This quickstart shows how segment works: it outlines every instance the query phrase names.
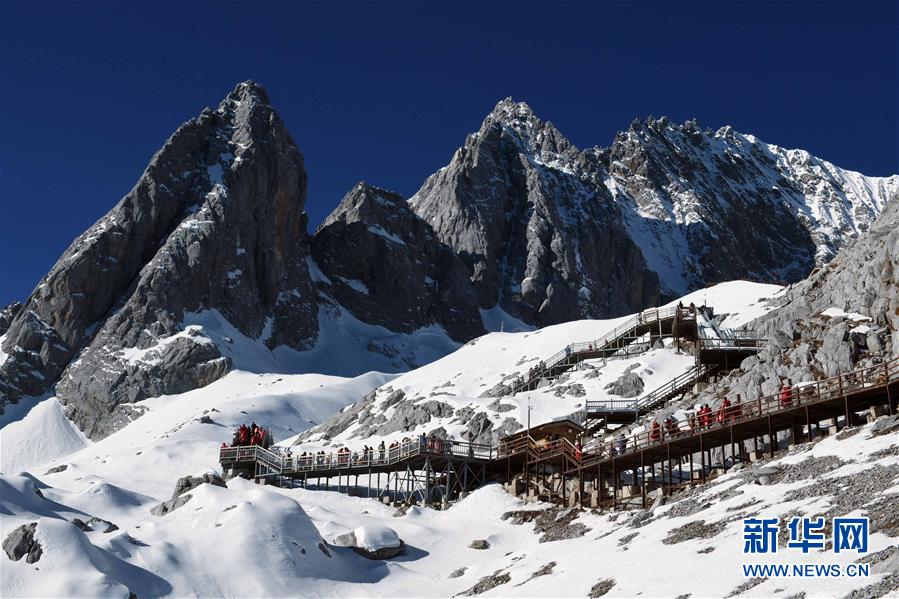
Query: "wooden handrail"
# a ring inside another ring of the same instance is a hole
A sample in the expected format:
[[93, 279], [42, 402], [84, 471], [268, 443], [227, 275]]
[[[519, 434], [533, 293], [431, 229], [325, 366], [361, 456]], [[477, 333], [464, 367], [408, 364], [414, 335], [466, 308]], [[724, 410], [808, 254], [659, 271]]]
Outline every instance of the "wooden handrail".
[[[808, 405], [844, 396], [854, 391], [882, 388], [899, 379], [899, 356], [884, 363], [838, 375], [833, 377], [791, 387], [789, 395], [783, 395], [782, 391], [725, 408], [720, 408], [711, 413], [712, 422], [705, 426], [696, 425], [672, 435], [662, 427], [656, 431], [648, 430], [628, 438], [624, 452], [619, 450], [617, 442], [601, 443], [598, 451], [589, 452], [584, 459], [584, 463], [594, 463], [603, 459], [635, 452], [646, 448], [663, 444], [671, 440], [688, 436], [720, 427], [756, 419], [764, 416], [771, 415], [802, 405]], [[867, 374], [876, 374], [873, 383], [865, 380]], [[718, 417], [724, 411], [723, 421], [718, 422]]]
[[798, 384], [790, 388], [788, 394], [783, 391], [713, 411], [711, 415], [714, 421], [704, 426], [697, 423], [695, 417], [687, 430], [680, 429], [673, 435], [663, 428], [643, 432], [626, 439], [623, 449], [615, 440], [585, 447], [580, 451], [565, 437], [544, 444], [527, 435], [501, 442], [498, 446], [441, 440], [437, 443], [422, 445], [417, 438], [392, 449], [386, 448], [383, 457], [377, 448], [367, 454], [357, 452], [287, 457], [258, 446], [223, 447], [220, 451], [221, 463], [259, 462], [279, 473], [296, 473], [306, 471], [334, 470], [392, 465], [420, 454], [463, 456], [490, 461], [525, 453], [529, 460], [539, 461], [560, 455], [585, 466], [612, 457], [624, 455], [724, 426], [757, 419], [797, 407], [848, 396], [859, 391], [884, 388], [899, 379], [899, 356], [883, 363], [811, 382]]

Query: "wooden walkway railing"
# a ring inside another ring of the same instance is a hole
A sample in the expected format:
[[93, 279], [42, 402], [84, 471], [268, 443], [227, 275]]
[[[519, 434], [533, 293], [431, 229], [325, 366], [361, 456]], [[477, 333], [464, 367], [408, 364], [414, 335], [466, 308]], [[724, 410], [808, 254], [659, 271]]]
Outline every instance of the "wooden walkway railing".
[[387, 469], [402, 464], [409, 468], [422, 463], [431, 464], [434, 457], [444, 457], [447, 464], [452, 459], [464, 459], [466, 463], [509, 465], [513, 458], [524, 457], [525, 472], [529, 472], [527, 465], [563, 461], [563, 472], [582, 472], [595, 466], [601, 471], [610, 460], [613, 473], [619, 457], [633, 462], [636, 458], [628, 457], [640, 453], [638, 462], [642, 464], [645, 456], [666, 454], [666, 460], [697, 451], [692, 445], [698, 440], [701, 454], [703, 437], [717, 435], [716, 430], [729, 428], [732, 445], [736, 426], [747, 422], [747, 431], [754, 435], [756, 424], [766, 421], [770, 432], [772, 417], [804, 407], [807, 420], [810, 407], [839, 400], [849, 416], [851, 398], [883, 391], [891, 406], [890, 386], [899, 381], [899, 356], [885, 363], [860, 369], [822, 380], [798, 384], [784, 391], [713, 411], [704, 423], [698, 415], [678, 423], [677, 431], [669, 431], [662, 428], [642, 432], [619, 441], [601, 442], [579, 449], [565, 437], [549, 441], [536, 440], [528, 435], [501, 441], [498, 446], [434, 439], [412, 439], [393, 448], [386, 448], [383, 454], [377, 449], [369, 452], [330, 453], [325, 455], [285, 456], [258, 446], [226, 447], [220, 449], [220, 460], [223, 465], [252, 463], [267, 472], [286, 476], [306, 473], [315, 476], [338, 476], [341, 472], [354, 470], [357, 475], [364, 469]]
[[484, 461], [490, 461], [496, 457], [496, 450], [490, 445], [435, 439], [426, 439], [425, 444], [416, 439], [392, 448], [387, 448], [382, 452], [377, 449], [369, 451], [331, 452], [326, 454], [296, 455], [287, 456], [256, 446], [225, 447], [220, 449], [220, 463], [227, 464], [246, 462], [261, 463], [274, 472], [283, 475], [310, 472], [337, 472], [360, 468], [374, 468], [392, 466], [419, 456], [445, 457], [449, 456]]
[[888, 387], [891, 383], [899, 381], [899, 358], [894, 358], [886, 363], [857, 370], [815, 382], [800, 383], [790, 388], [788, 392], [781, 392], [715, 410], [710, 415], [710, 422], [706, 425], [702, 424], [698, 415], [693, 417], [687, 422], [678, 422], [678, 432], [670, 432], [663, 428], [645, 431], [626, 439], [624, 443], [617, 442], [605, 443], [586, 450], [582, 462], [585, 467], [600, 461], [663, 445], [673, 440], [685, 438], [725, 426], [761, 419], [799, 407], [850, 397], [854, 394]]

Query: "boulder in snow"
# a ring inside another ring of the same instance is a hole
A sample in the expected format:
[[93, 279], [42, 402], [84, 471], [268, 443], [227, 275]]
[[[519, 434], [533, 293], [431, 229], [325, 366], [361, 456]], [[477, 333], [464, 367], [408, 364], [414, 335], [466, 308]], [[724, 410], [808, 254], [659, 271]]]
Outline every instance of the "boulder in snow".
[[38, 561], [42, 554], [42, 548], [40, 544], [34, 537], [37, 526], [37, 522], [33, 522], [18, 527], [7, 536], [3, 543], [3, 548], [7, 555], [11, 560], [18, 561], [24, 556], [27, 563], [34, 563]]
[[392, 558], [405, 553], [405, 544], [393, 529], [382, 525], [374, 524], [368, 524], [358, 527], [354, 531], [335, 537], [332, 544], [342, 547], [348, 547], [362, 556], [372, 560], [383, 560]]

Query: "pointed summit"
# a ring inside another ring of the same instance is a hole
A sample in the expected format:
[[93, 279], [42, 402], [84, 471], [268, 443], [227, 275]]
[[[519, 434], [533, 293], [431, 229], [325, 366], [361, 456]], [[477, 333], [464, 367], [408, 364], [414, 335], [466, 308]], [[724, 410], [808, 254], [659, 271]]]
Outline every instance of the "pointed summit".
[[12, 356], [0, 368], [0, 390], [12, 397], [41, 394], [53, 385], [68, 414], [90, 438], [103, 437], [136, 413], [129, 405], [147, 397], [181, 392], [207, 384], [222, 376], [232, 366], [227, 347], [218, 344], [214, 335], [191, 323], [219, 320], [253, 340], [301, 349], [317, 334], [316, 306], [306, 265], [307, 245], [305, 213], [306, 177], [303, 159], [260, 85], [248, 81], [237, 86], [222, 102], [218, 111], [206, 110], [180, 127], [156, 154], [134, 188], [104, 217], [72, 243], [11, 322], [2, 348]]

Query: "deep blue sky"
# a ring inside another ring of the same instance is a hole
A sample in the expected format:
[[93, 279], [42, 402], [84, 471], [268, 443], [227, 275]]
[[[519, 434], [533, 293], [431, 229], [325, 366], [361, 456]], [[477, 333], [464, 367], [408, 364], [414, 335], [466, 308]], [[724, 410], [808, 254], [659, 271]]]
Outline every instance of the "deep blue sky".
[[839, 165], [876, 176], [899, 172], [899, 54], [896, 37], [899, 9], [896, 2], [701, 3], [386, 3], [273, 4], [253, 3], [4, 3], [0, 8], [0, 304], [26, 296], [72, 240], [129, 191], [150, 158], [178, 125], [221, 100], [239, 80], [254, 79], [264, 84], [306, 158], [310, 187], [307, 208], [314, 227], [359, 179], [412, 195], [426, 176], [442, 166], [499, 99], [508, 96], [527, 101], [542, 118], [553, 121], [577, 146], [606, 145], [636, 117], [667, 115], [678, 122], [693, 117], [712, 129], [727, 124], [781, 146], [804, 148]]

